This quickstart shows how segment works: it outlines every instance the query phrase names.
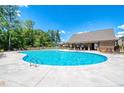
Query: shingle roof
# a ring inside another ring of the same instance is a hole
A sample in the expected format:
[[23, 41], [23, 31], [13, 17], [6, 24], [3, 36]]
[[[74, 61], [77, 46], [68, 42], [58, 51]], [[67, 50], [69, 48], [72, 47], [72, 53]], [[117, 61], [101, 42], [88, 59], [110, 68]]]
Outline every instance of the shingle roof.
[[117, 40], [117, 38], [116, 38], [114, 33], [114, 29], [106, 29], [104, 30], [100, 30], [89, 32], [80, 33], [72, 35], [71, 38], [66, 42], [69, 43], [82, 43], [95, 42], [101, 41], [112, 40]]

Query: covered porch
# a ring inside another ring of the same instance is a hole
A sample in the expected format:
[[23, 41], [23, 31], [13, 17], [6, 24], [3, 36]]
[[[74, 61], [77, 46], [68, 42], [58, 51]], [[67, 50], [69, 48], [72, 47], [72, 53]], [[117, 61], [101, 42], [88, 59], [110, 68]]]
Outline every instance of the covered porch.
[[68, 43], [68, 45], [69, 49], [76, 50], [97, 50], [99, 45], [99, 43], [97, 42], [93, 43], [93, 42], [89, 43]]

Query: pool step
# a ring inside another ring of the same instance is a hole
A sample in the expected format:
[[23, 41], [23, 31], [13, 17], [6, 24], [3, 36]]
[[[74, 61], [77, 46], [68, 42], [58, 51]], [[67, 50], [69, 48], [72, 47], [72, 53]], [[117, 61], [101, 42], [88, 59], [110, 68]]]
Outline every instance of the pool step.
[[40, 65], [36, 64], [30, 63], [30, 68], [32, 66], [37, 67]]
[[[35, 56], [31, 56], [31, 54], [29, 58], [29, 55], [28, 55], [23, 58], [23, 59], [31, 64], [29, 65], [31, 66], [38, 67], [41, 63], [41, 59], [40, 59]], [[42, 63], [43, 65], [43, 62]]]

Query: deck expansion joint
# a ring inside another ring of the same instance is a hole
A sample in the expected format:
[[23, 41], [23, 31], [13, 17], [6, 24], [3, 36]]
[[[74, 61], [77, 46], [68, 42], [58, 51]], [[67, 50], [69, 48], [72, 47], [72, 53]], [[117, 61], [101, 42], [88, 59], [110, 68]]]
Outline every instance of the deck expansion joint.
[[42, 80], [44, 80], [44, 79], [48, 74], [50, 72], [50, 68], [43, 77], [33, 86], [36, 87], [40, 82], [41, 84]]

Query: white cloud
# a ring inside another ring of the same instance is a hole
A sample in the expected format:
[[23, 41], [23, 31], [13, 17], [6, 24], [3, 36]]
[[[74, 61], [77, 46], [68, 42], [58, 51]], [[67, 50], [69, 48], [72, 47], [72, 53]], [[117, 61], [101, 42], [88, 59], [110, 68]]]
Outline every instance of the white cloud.
[[22, 12], [18, 11], [20, 10], [16, 11], [17, 12], [17, 16], [19, 16], [20, 18], [21, 14], [20, 13]]
[[23, 5], [26, 7], [28, 7], [28, 5]]
[[86, 32], [78, 32], [78, 34], [84, 33]]
[[116, 35], [116, 37], [120, 37], [124, 36], [124, 32], [118, 32]]
[[124, 32], [118, 32], [119, 35], [124, 35]]
[[76, 34], [80, 34], [85, 32], [79, 32]]
[[64, 40], [66, 39], [62, 39], [62, 42], [66, 41]]
[[60, 34], [65, 34], [65, 32], [66, 31], [62, 30], [61, 29]]
[[77, 32], [77, 34], [85, 33], [89, 31], [84, 31], [82, 32]]
[[120, 29], [124, 29], [124, 24], [117, 27]]
[[123, 32], [124, 28], [124, 24], [121, 25], [117, 27], [121, 30], [121, 31], [116, 34], [116, 37], [120, 37], [124, 36], [124, 30]]
[[65, 42], [65, 41], [64, 37], [61, 37], [61, 42]]
[[24, 7], [28, 8], [28, 5], [19, 5], [20, 7]]

